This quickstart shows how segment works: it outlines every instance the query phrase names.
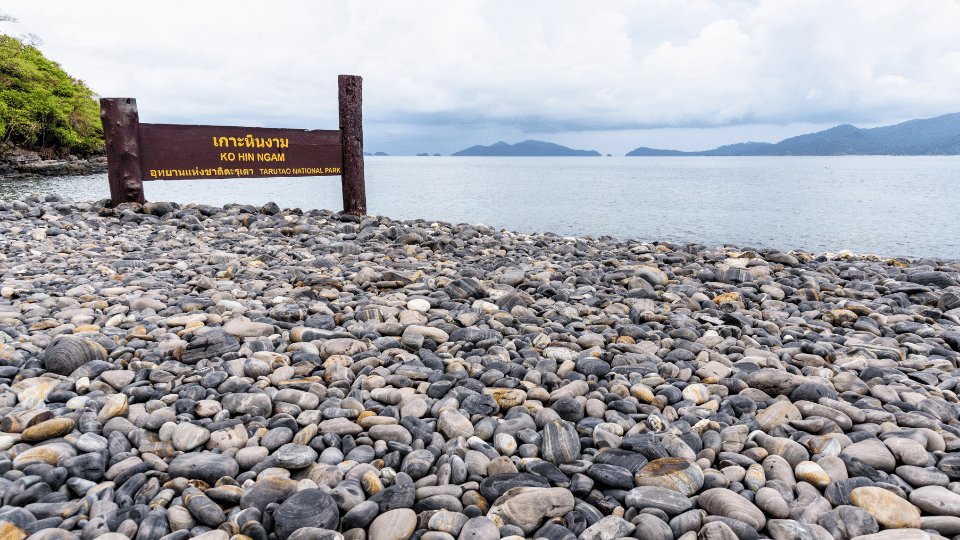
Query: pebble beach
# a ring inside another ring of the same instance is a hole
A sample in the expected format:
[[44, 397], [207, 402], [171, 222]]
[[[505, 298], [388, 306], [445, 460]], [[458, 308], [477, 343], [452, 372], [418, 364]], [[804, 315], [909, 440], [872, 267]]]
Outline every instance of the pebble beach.
[[525, 234], [474, 225], [250, 205], [107, 204], [45, 195], [0, 204], [0, 540], [522, 540], [757, 540], [935, 539], [960, 537], [960, 261], [791, 252], [759, 248]]

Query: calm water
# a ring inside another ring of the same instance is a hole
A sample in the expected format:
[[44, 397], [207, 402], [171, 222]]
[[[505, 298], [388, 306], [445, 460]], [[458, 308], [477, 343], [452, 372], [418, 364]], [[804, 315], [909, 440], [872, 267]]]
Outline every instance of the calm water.
[[[397, 219], [425, 219], [483, 224], [523, 232], [552, 232], [565, 235], [610, 235], [621, 239], [660, 240], [804, 250], [817, 253], [845, 250], [891, 256], [960, 258], [960, 157], [847, 157], [544, 158], [378, 157], [366, 160], [366, 186], [369, 212]], [[339, 176], [293, 179], [147, 182], [145, 188], [146, 199], [221, 205], [234, 202], [257, 205], [273, 201], [284, 207], [342, 209]], [[81, 201], [110, 197], [106, 175], [0, 183], [0, 198], [11, 199], [34, 193], [55, 192]]]

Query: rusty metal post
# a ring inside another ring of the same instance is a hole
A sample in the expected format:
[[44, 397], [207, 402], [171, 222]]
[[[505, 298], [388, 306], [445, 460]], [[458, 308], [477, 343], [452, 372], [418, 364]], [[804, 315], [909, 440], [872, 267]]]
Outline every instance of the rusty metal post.
[[139, 118], [135, 98], [101, 98], [100, 103], [101, 108], [100, 115], [103, 128], [108, 166], [108, 174], [112, 203], [114, 207], [126, 202], [136, 202], [141, 204], [145, 202], [142, 183], [141, 153], [139, 133]]
[[338, 78], [339, 100], [339, 114], [342, 154], [342, 188], [344, 213], [359, 216], [365, 215], [367, 211], [365, 190], [362, 121], [362, 80], [361, 76], [341, 75]]

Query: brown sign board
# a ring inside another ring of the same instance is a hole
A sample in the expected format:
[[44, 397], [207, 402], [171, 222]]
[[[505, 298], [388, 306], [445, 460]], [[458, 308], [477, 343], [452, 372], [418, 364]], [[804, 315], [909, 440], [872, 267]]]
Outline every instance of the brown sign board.
[[366, 215], [366, 201], [364, 175], [362, 117], [362, 77], [342, 74], [338, 78], [339, 130], [312, 130], [167, 124], [141, 124], [135, 98], [102, 98], [100, 115], [103, 126], [112, 206], [128, 203], [145, 204], [143, 181], [159, 180], [213, 179], [324, 176], [339, 175], [341, 179], [344, 213], [356, 216]]
[[286, 177], [340, 175], [342, 167], [341, 139], [339, 130], [310, 130], [141, 123], [139, 127], [143, 181], [163, 180]]

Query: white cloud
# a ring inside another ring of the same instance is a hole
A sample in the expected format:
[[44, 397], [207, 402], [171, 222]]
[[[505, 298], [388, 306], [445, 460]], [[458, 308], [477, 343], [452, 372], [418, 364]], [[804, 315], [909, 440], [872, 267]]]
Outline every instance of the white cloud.
[[[956, 112], [960, 83], [960, 4], [951, 0], [921, 0], [908, 3], [897, 0], [762, 0], [748, 3], [695, 0], [595, 3], [552, 1], [443, 1], [265, 2], [166, 0], [152, 3], [9, 0], [3, 10], [20, 19], [20, 24], [0, 23], [0, 30], [15, 34], [34, 32], [44, 40], [43, 51], [102, 95], [137, 97], [143, 121], [336, 128], [336, 75], [347, 72], [364, 76], [364, 111], [368, 140], [391, 140], [400, 132], [427, 142], [433, 130], [449, 133], [581, 133], [587, 142], [591, 132], [613, 133], [642, 128], [700, 128], [746, 124], [843, 123], [871, 124]], [[495, 142], [481, 138], [465, 145]]]

